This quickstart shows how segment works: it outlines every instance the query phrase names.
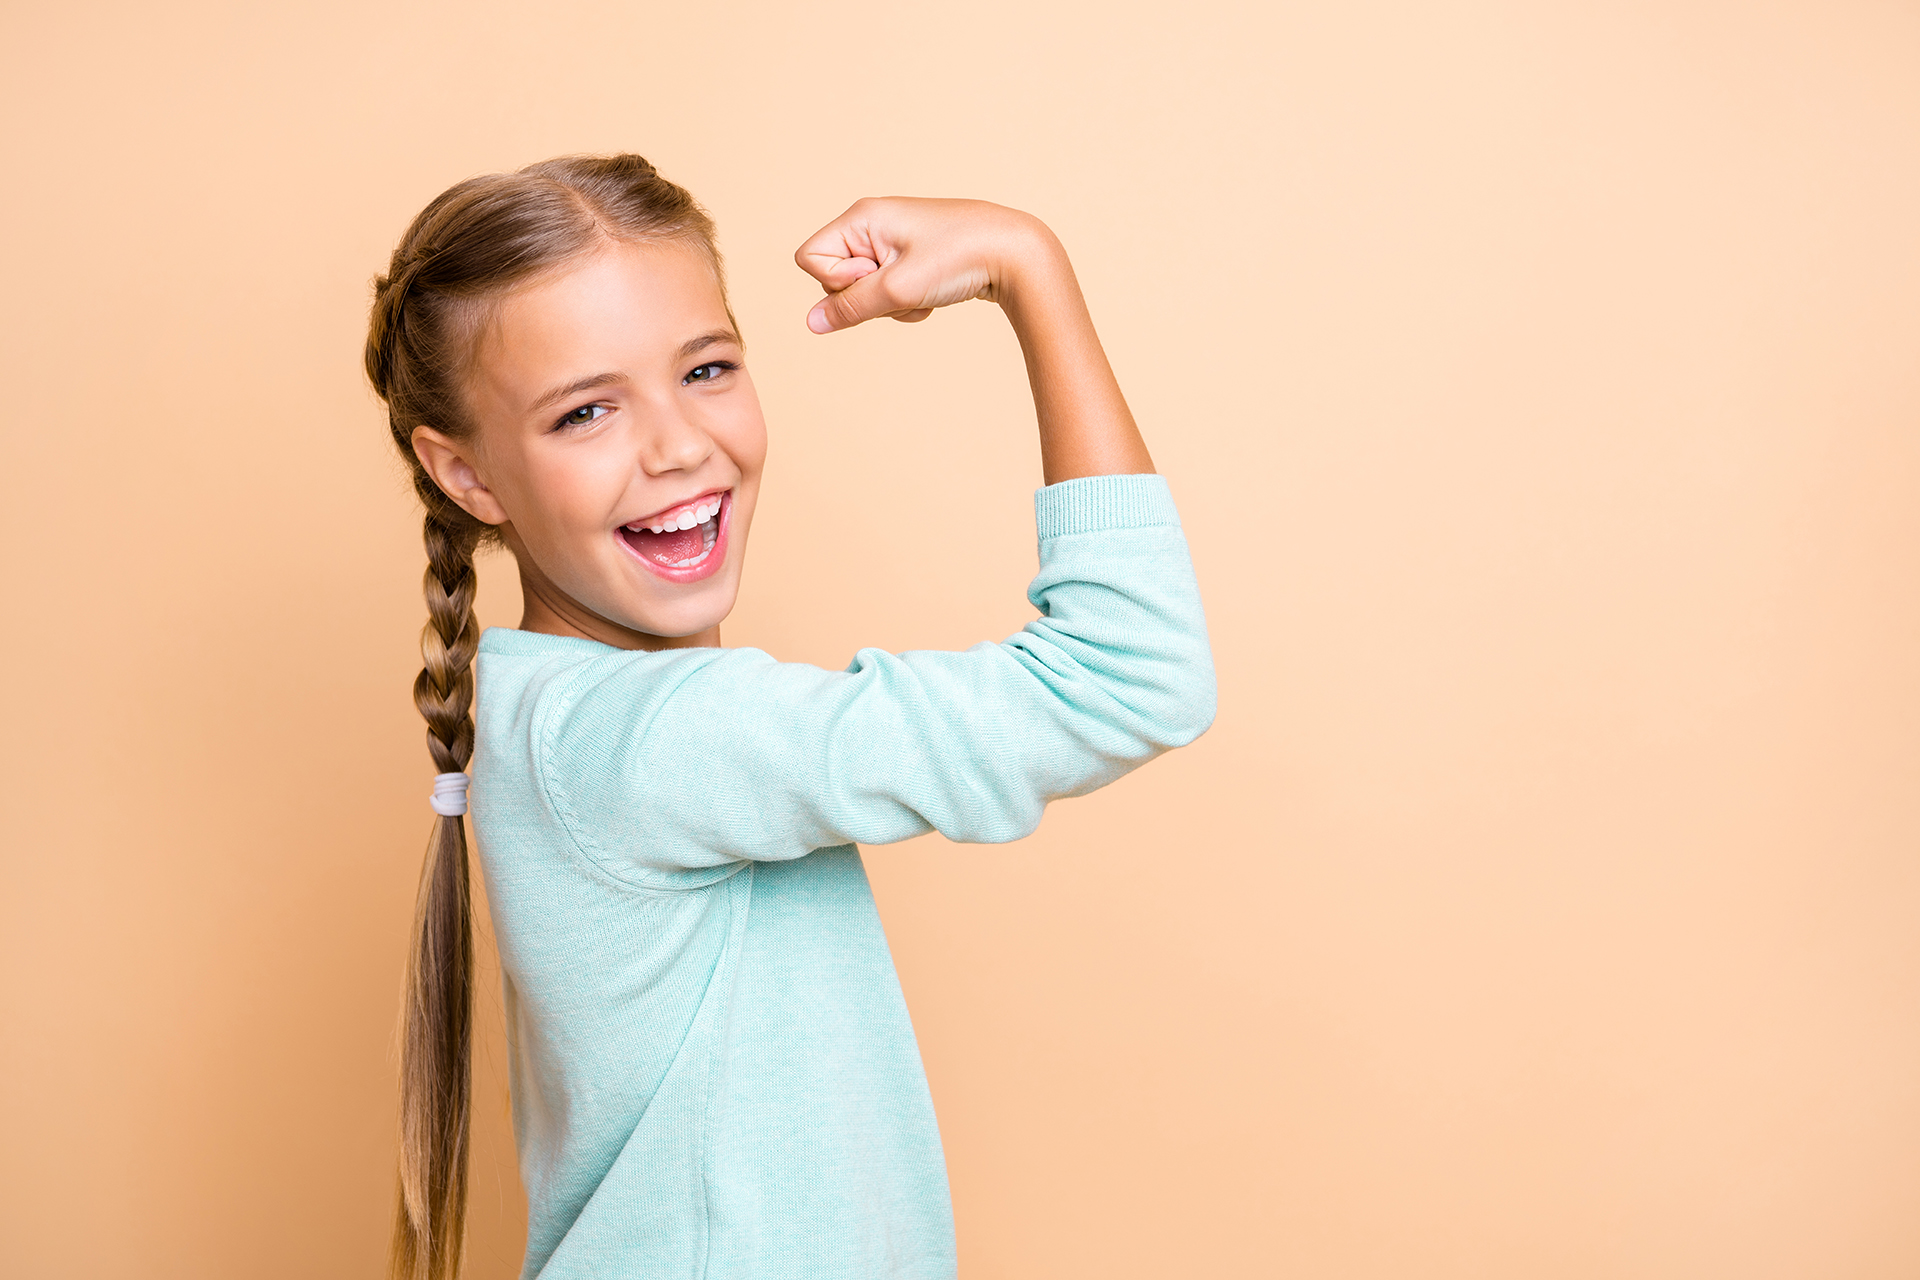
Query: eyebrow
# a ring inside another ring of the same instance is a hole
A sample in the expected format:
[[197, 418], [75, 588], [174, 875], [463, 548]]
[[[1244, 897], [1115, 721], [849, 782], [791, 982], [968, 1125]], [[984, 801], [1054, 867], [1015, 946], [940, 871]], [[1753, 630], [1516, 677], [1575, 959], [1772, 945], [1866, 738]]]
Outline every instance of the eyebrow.
[[549, 390], [534, 401], [527, 410], [530, 415], [549, 408], [560, 402], [586, 391], [609, 385], [624, 383], [628, 381], [625, 374], [615, 371], [610, 371], [587, 376]]
[[[538, 413], [574, 396], [600, 387], [625, 383], [629, 380], [625, 374], [617, 371], [608, 371], [586, 376], [549, 390], [533, 401], [527, 410], [529, 414]], [[675, 356], [675, 360], [684, 360], [713, 346], [725, 343], [740, 343], [737, 334], [731, 330], [716, 329], [695, 337], [682, 344]]]
[[739, 336], [731, 329], [715, 329], [691, 339], [682, 345], [677, 353], [678, 358], [686, 359], [712, 346], [727, 343], [740, 344]]

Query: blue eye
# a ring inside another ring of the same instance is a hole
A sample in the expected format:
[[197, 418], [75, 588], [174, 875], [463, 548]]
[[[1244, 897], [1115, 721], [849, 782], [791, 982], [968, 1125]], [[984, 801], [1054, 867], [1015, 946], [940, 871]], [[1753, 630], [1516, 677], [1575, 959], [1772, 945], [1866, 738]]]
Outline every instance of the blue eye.
[[561, 418], [556, 425], [560, 427], [571, 427], [585, 425], [592, 422], [609, 411], [605, 405], [587, 405], [576, 409]]

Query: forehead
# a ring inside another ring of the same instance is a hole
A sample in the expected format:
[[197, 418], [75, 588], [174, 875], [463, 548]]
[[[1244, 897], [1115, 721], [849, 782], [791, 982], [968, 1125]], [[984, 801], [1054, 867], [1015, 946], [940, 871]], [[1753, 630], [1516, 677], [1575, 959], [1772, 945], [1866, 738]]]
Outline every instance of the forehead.
[[732, 326], [712, 265], [699, 249], [675, 242], [613, 244], [592, 256], [510, 292], [495, 305], [475, 344], [474, 390], [511, 404], [570, 375], [618, 369], [638, 374], [662, 362], [675, 363], [680, 346], [691, 336]]

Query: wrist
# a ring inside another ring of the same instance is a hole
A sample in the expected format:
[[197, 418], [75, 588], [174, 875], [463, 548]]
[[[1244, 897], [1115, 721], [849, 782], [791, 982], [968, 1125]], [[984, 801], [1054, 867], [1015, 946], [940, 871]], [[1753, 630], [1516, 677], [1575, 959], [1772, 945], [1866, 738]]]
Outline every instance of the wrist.
[[991, 270], [994, 300], [1013, 317], [1027, 304], [1040, 298], [1059, 295], [1061, 286], [1073, 282], [1072, 269], [1063, 245], [1043, 221], [1028, 214], [1018, 212], [1008, 225]]

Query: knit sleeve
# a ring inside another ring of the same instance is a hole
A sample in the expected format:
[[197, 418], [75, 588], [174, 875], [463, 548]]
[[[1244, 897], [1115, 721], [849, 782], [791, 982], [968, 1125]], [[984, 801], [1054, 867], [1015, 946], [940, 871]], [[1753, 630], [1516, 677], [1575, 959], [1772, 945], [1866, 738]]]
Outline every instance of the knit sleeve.
[[542, 733], [542, 774], [555, 805], [584, 851], [616, 875], [715, 866], [732, 861], [785, 859], [844, 843], [883, 844], [937, 830], [958, 842], [1004, 842], [1032, 832], [1049, 800], [1086, 793], [1205, 731], [1215, 714], [1215, 681], [1202, 610], [1188, 550], [1169, 491], [1159, 476], [1107, 476], [1065, 482], [1041, 490], [1036, 499], [1040, 568], [1027, 593], [1039, 616], [1010, 639], [957, 652], [862, 650], [843, 672], [777, 661], [755, 649], [717, 649], [615, 657], [586, 664], [558, 701]]

